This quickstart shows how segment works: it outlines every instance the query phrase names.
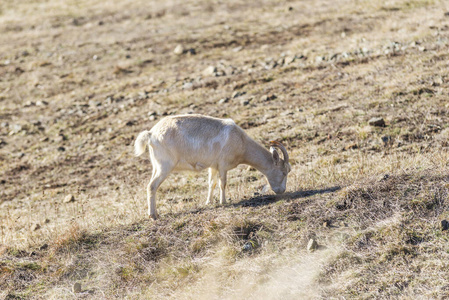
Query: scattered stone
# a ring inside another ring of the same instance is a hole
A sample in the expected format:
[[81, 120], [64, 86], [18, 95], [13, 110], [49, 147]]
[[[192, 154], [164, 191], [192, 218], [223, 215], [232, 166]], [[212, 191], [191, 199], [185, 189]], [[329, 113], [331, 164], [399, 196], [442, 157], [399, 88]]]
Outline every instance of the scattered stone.
[[390, 175], [388, 174], [384, 174], [386, 175], [381, 176], [380, 181], [385, 181], [389, 179]]
[[383, 118], [379, 117], [377, 118], [373, 118], [368, 121], [368, 124], [372, 126], [381, 127], [385, 127], [385, 122]]
[[296, 56], [288, 56], [284, 58], [284, 65], [288, 65], [294, 62], [296, 58]]
[[245, 94], [246, 94], [246, 92], [242, 92], [237, 91], [233, 92], [233, 93], [231, 97], [233, 98], [236, 98]]
[[41, 228], [40, 224], [36, 223], [34, 224], [32, 224], [30, 228], [32, 231], [36, 231], [40, 229]]
[[36, 104], [32, 101], [27, 101], [24, 105], [24, 107], [30, 107], [35, 105]]
[[441, 223], [442, 231], [448, 230], [449, 228], [449, 222], [446, 220], [442, 220]]
[[390, 145], [392, 141], [392, 140], [391, 136], [384, 136], [381, 138], [383, 143], [384, 143], [384, 146]]
[[180, 45], [177, 45], [173, 52], [175, 53], [173, 54], [180, 55], [184, 53], [184, 48], [183, 46], [179, 44]]
[[12, 127], [12, 131], [15, 133], [16, 133], [20, 132], [23, 128], [22, 125], [18, 124], [14, 124]]
[[186, 50], [185, 53], [189, 54], [190, 55], [196, 55], [196, 50], [194, 48], [190, 48]]
[[184, 83], [182, 88], [185, 90], [189, 90], [193, 89], [193, 83], [191, 82], [188, 82]]
[[324, 221], [323, 223], [323, 227], [328, 228], [330, 224], [329, 223], [328, 221]]
[[242, 99], [240, 102], [240, 104], [244, 106], [249, 105], [250, 101], [247, 99]]
[[353, 150], [358, 148], [358, 147], [357, 143], [353, 143], [346, 145], [344, 148], [344, 150]]
[[74, 195], [70, 194], [68, 195], [64, 198], [63, 203], [65, 203], [74, 202], [75, 200], [75, 199]]
[[229, 98], [227, 97], [223, 98], [218, 101], [218, 104], [223, 104], [229, 102]]
[[101, 106], [101, 102], [100, 101], [90, 100], [89, 102], [89, 106], [92, 107], [96, 107]]
[[242, 50], [244, 48], [241, 46], [239, 46], [232, 49], [233, 52], [238, 52]]
[[99, 60], [99, 57], [96, 55], [95, 55], [91, 58], [94, 60]]
[[251, 251], [253, 248], [252, 243], [250, 242], [246, 242], [243, 247], [243, 251]]
[[77, 282], [73, 285], [73, 289], [72, 289], [74, 293], [80, 293], [82, 291], [81, 286], [82, 285], [78, 282]]
[[148, 116], [155, 116], [158, 114], [154, 111], [149, 111], [148, 114]]
[[2, 128], [5, 128], [9, 126], [9, 123], [5, 122], [2, 122], [0, 125]]
[[259, 99], [263, 102], [264, 102], [276, 99], [277, 97], [277, 96], [273, 94], [268, 94], [270, 95], [264, 95]]
[[310, 239], [307, 246], [307, 250], [310, 252], [311, 252], [315, 251], [318, 247], [318, 243], [314, 239]]
[[208, 67], [207, 68], [203, 70], [202, 74], [205, 76], [210, 76], [215, 75], [213, 74], [217, 72], [217, 68], [213, 66], [210, 66]]

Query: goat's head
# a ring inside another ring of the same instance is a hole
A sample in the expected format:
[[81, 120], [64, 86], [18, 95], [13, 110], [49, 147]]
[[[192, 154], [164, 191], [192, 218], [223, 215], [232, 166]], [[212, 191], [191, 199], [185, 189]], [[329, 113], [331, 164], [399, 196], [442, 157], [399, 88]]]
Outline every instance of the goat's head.
[[[287, 151], [284, 146], [280, 143], [275, 141], [270, 141], [270, 151], [272, 155], [273, 160], [273, 164], [271, 169], [266, 175], [271, 188], [276, 194], [280, 194], [284, 193], [286, 189], [287, 175], [291, 171], [291, 167], [289, 163], [289, 157]], [[278, 151], [275, 149], [278, 148], [283, 154], [283, 158], [280, 157]]]

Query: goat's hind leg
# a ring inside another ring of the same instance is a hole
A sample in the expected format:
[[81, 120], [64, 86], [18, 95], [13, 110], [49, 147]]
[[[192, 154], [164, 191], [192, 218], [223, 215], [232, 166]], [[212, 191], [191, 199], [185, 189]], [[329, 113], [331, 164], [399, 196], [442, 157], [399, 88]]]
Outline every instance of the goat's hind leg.
[[217, 183], [217, 179], [218, 173], [216, 169], [210, 168], [209, 169], [209, 188], [208, 195], [206, 203], [206, 205], [213, 201], [213, 192], [215, 188]]
[[158, 216], [156, 210], [156, 194], [157, 190], [162, 183], [167, 177], [173, 169], [173, 165], [165, 164], [163, 168], [161, 165], [153, 165], [154, 171], [150, 182], [147, 187], [147, 194], [148, 206], [149, 208], [148, 213], [151, 218], [155, 220]]

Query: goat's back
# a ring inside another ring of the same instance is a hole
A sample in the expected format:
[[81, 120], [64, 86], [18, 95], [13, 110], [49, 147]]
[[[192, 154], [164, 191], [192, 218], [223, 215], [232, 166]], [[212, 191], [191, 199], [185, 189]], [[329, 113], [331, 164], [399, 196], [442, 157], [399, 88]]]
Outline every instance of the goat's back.
[[151, 130], [151, 139], [150, 144], [161, 146], [178, 158], [182, 157], [190, 161], [205, 161], [208, 165], [210, 161], [215, 160], [224, 154], [242, 155], [240, 148], [246, 135], [231, 119], [221, 119], [200, 115], [179, 115], [166, 117], [157, 123]]

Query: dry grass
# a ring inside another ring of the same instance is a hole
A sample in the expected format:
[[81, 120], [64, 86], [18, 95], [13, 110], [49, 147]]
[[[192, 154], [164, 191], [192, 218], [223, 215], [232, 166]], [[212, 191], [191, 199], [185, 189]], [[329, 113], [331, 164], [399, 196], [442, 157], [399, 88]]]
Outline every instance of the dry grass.
[[[118, 1], [3, 1], [0, 5], [0, 246], [0, 298], [70, 298], [233, 299], [245, 297], [270, 298], [447, 298], [447, 231], [441, 231], [440, 221], [448, 218], [448, 162], [449, 115], [447, 102], [449, 18], [443, 13], [449, 9], [446, 1], [264, 1], [256, 3], [237, 0], [217, 3], [208, 1]], [[203, 203], [207, 194], [206, 174], [180, 174], [171, 176], [159, 190], [158, 210], [162, 218], [154, 223], [145, 219], [145, 186], [151, 167], [148, 160], [133, 158], [131, 146], [136, 134], [166, 115], [192, 112], [232, 118], [262, 144], [274, 139], [281, 141], [289, 148], [293, 168], [286, 196], [252, 196], [265, 182], [261, 174], [240, 167], [230, 172], [229, 205], [205, 207]], [[314, 254], [305, 251], [308, 239], [314, 237], [321, 246]], [[387, 127], [370, 127], [368, 120], [381, 115]], [[203, 76], [203, 70], [210, 65], [217, 67], [217, 76]], [[82, 282], [82, 294], [71, 292], [75, 281]], [[186, 51], [180, 56], [172, 52], [179, 43]], [[76, 201], [63, 202], [70, 193]]]

